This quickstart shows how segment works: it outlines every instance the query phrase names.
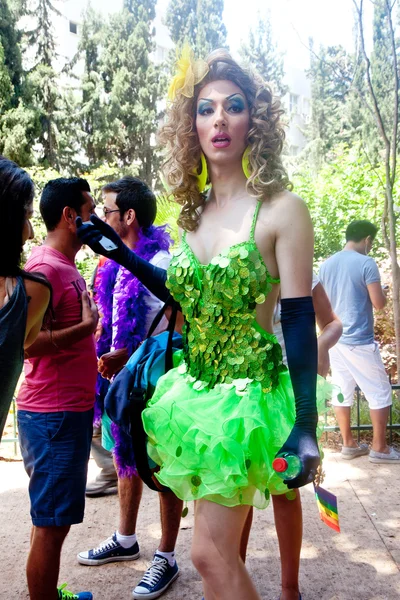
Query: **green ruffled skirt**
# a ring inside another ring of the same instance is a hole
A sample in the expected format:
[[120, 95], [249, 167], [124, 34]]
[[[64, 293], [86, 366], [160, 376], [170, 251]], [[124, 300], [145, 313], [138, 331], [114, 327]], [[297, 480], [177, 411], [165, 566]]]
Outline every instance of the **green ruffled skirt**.
[[[143, 414], [143, 423], [148, 436], [148, 454], [161, 469], [156, 475], [159, 482], [170, 488], [181, 500], [188, 501], [202, 498], [227, 506], [244, 504], [264, 508], [268, 505], [270, 494], [283, 494], [288, 492], [288, 488], [272, 469], [272, 461], [288, 437], [295, 421], [295, 403], [289, 372], [285, 371], [280, 374], [280, 384], [268, 394], [263, 393], [259, 382], [238, 380], [233, 384], [218, 384], [210, 390], [187, 374], [180, 351], [173, 357], [182, 363], [159, 379], [156, 389]], [[319, 414], [325, 411], [326, 399], [332, 387], [319, 377], [318, 390], [318, 406]]]

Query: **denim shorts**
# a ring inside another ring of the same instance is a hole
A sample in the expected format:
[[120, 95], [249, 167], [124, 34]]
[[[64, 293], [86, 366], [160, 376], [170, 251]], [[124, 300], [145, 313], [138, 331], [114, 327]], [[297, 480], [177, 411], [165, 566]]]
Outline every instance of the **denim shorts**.
[[42, 413], [20, 410], [18, 414], [18, 425], [20, 446], [25, 468], [30, 478], [29, 489], [32, 523], [38, 527], [55, 526], [65, 526], [79, 523], [83, 521], [85, 502], [85, 490], [93, 424], [93, 410], [82, 412], [65, 411], [61, 412]]

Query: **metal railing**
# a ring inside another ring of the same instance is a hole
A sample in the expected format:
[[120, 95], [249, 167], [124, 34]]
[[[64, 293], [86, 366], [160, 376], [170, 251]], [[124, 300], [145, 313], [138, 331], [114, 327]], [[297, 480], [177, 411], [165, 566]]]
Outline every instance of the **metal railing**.
[[[355, 387], [356, 401], [356, 424], [351, 426], [351, 431], [357, 431], [357, 439], [360, 443], [360, 431], [372, 431], [372, 424], [360, 424], [360, 403], [362, 395], [359, 387]], [[18, 452], [17, 418], [17, 412], [15, 399], [14, 397], [12, 403], [13, 429], [13, 437], [1, 438], [1, 444], [8, 443], [14, 443], [14, 456], [17, 456]], [[393, 423], [393, 406], [390, 406], [389, 417], [389, 422], [386, 429], [389, 431], [389, 443], [392, 443], [394, 430], [400, 430], [400, 423]], [[326, 412], [324, 416], [324, 425], [325, 441], [328, 441], [328, 432], [340, 431], [338, 425], [328, 425], [328, 412]], [[392, 391], [400, 390], [400, 384], [391, 384]]]
[[[361, 389], [357, 386], [355, 389], [356, 399], [356, 424], [351, 426], [351, 431], [357, 431], [357, 439], [360, 443], [360, 431], [372, 431], [373, 428], [371, 424], [364, 424], [360, 423], [360, 403], [362, 396]], [[398, 430], [400, 431], [400, 423], [393, 423], [393, 405], [391, 405], [389, 412], [389, 422], [386, 429], [389, 431], [389, 442], [391, 445], [393, 438], [393, 431]], [[328, 425], [328, 411], [324, 417], [325, 422], [324, 426], [325, 438], [326, 442], [328, 439], [328, 432], [337, 431], [341, 431], [337, 425]], [[392, 392], [400, 389], [400, 384], [391, 384]]]

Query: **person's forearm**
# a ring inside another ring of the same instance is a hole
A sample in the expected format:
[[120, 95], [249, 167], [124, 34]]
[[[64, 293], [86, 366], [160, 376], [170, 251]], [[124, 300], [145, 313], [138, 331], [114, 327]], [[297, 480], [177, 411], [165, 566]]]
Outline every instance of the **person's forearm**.
[[58, 330], [45, 330], [41, 331], [35, 341], [25, 352], [25, 358], [30, 358], [43, 356], [51, 354], [57, 354], [58, 351], [64, 349], [89, 336], [93, 333], [93, 323], [90, 321], [83, 321], [70, 327]]
[[328, 350], [336, 344], [340, 338], [342, 334], [343, 329], [342, 324], [340, 320], [336, 318], [325, 326], [321, 332], [318, 338], [318, 347], [322, 346]]
[[294, 391], [296, 406], [296, 423], [307, 429], [314, 430], [318, 418], [316, 406], [317, 345], [315, 326], [315, 316], [311, 297], [303, 297], [299, 298], [281, 299], [281, 320], [286, 349], [288, 365]]

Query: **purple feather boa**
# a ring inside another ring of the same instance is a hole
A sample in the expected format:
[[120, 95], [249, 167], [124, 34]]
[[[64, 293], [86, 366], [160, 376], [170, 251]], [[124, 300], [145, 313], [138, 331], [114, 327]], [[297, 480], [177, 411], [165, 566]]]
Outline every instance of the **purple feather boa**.
[[[97, 343], [97, 353], [99, 357], [111, 350], [127, 348], [129, 356], [133, 353], [146, 336], [146, 322], [149, 309], [146, 299], [149, 297], [149, 293], [139, 280], [128, 271], [111, 260], [107, 260], [105, 264], [99, 268], [96, 284], [96, 301], [101, 314], [102, 334]], [[164, 226], [160, 227], [152, 226], [145, 230], [141, 230], [135, 251], [138, 256], [149, 261], [160, 251], [169, 251], [172, 241]], [[115, 441], [114, 454], [119, 477], [129, 477], [137, 474], [130, 439], [113, 423], [111, 429]], [[99, 426], [104, 409], [104, 400], [108, 387], [105, 389], [105, 380], [99, 375], [97, 380], [94, 424]], [[113, 319], [113, 297], [116, 302], [115, 319]]]

